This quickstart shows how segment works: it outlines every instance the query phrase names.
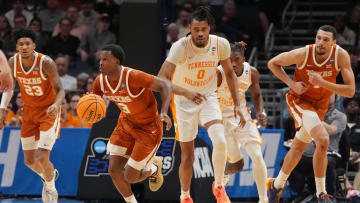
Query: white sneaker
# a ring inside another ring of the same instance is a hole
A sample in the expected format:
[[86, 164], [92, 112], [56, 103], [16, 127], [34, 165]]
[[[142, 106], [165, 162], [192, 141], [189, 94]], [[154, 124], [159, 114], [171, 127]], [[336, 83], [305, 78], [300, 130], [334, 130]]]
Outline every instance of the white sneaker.
[[45, 199], [44, 203], [57, 203], [58, 201], [58, 194], [57, 190], [51, 192], [47, 191], [46, 190], [45, 194], [46, 192]]
[[[44, 203], [48, 201], [45, 200], [47, 200], [46, 196], [47, 196], [46, 192], [46, 188], [45, 181], [42, 177], [41, 179], [43, 183], [42, 194], [42, 200]], [[54, 169], [54, 177], [55, 181], [58, 179], [59, 175], [59, 173], [57, 169]]]

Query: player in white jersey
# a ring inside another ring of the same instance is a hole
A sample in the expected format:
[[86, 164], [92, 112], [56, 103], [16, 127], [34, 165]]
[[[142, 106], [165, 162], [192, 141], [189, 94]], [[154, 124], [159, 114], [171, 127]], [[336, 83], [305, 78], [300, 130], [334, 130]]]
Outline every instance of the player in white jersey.
[[262, 140], [256, 125], [255, 121], [252, 120], [246, 104], [245, 92], [250, 88], [252, 94], [254, 107], [257, 113], [257, 118], [262, 127], [266, 127], [267, 118], [263, 108], [263, 100], [260, 89], [259, 80], [259, 73], [255, 68], [250, 66], [245, 60], [244, 53], [246, 44], [243, 42], [231, 44], [231, 54], [230, 58], [235, 73], [237, 77], [238, 85], [238, 89], [240, 97], [240, 105], [242, 113], [246, 120], [245, 128], [239, 128], [238, 124], [238, 120], [234, 118], [233, 110], [234, 104], [227, 84], [224, 82], [225, 78], [222, 66], [218, 66], [218, 88], [219, 102], [222, 109], [223, 120], [225, 128], [225, 134], [228, 150], [228, 157], [229, 159], [226, 165], [225, 172], [226, 176], [236, 173], [242, 170], [244, 163], [242, 154], [240, 150], [240, 146], [246, 150], [253, 162], [253, 174], [257, 187], [259, 195], [259, 202], [264, 203], [268, 202], [266, 187], [267, 169], [262, 155], [261, 148]]
[[190, 99], [178, 95], [174, 95], [172, 106], [175, 127], [178, 141], [180, 142], [181, 152], [181, 163], [179, 169], [179, 175], [181, 187], [180, 201], [189, 203], [193, 202], [190, 196], [189, 190], [192, 177], [192, 167], [194, 160], [194, 141], [198, 132], [199, 123], [207, 128], [209, 136], [214, 146], [212, 156], [215, 180], [213, 186], [213, 191], [218, 203], [226, 202], [230, 202], [222, 183], [226, 162], [227, 151], [221, 112], [218, 101], [218, 97], [216, 93], [217, 81], [216, 69], [219, 62], [223, 66], [226, 77], [235, 105], [233, 112], [240, 117], [239, 126], [245, 125], [245, 120], [240, 110], [240, 99], [237, 90], [237, 85], [236, 76], [232, 68], [230, 60], [230, 47], [229, 43], [226, 39], [209, 34], [210, 28], [214, 21], [208, 8], [204, 7], [199, 7], [192, 15], [190, 19], [190, 35], [179, 40], [173, 44], [170, 50], [169, 55], [162, 66], [158, 76], [163, 78], [168, 79], [172, 76], [173, 90], [175, 94], [181, 94], [181, 91], [185, 89], [194, 91], [206, 96], [206, 100], [200, 104], [196, 104], [197, 101], [203, 99], [198, 95]]
[[14, 83], [13, 79], [10, 73], [11, 73], [11, 70], [7, 60], [5, 56], [1, 50], [0, 51], [0, 88], [0, 92], [5, 92], [10, 91], [13, 89]]

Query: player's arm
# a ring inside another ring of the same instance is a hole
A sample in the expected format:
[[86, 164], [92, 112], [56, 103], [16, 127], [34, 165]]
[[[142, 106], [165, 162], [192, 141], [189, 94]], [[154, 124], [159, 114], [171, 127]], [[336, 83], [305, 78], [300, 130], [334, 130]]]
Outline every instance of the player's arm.
[[326, 89], [333, 91], [333, 92], [342, 96], [350, 98], [354, 96], [355, 92], [355, 83], [354, 74], [351, 67], [350, 57], [348, 53], [340, 47], [338, 57], [338, 67], [340, 68], [341, 72], [344, 82], [344, 84], [338, 84], [329, 82], [323, 79], [321, 75], [315, 72], [309, 73], [309, 82], [315, 85], [317, 85]]
[[54, 89], [56, 93], [56, 98], [54, 104], [49, 107], [47, 112], [49, 116], [54, 117], [57, 115], [58, 108], [60, 107], [63, 100], [65, 96], [65, 92], [58, 74], [55, 62], [54, 62], [50, 57], [46, 56], [43, 62], [43, 72], [45, 76], [49, 81]]
[[293, 89], [296, 93], [301, 94], [306, 91], [307, 87], [305, 83], [297, 83], [292, 80], [283, 69], [284, 66], [298, 65], [298, 66], [303, 64], [305, 59], [306, 53], [306, 49], [304, 46], [303, 48], [295, 49], [288, 52], [285, 52], [278, 55], [271, 59], [268, 63], [268, 67], [276, 77], [283, 81], [289, 88]]
[[220, 70], [218, 68], [216, 72], [217, 76], [217, 88], [218, 86], [219, 88], [222, 83], [222, 74]]
[[[0, 128], [2, 128], [4, 127], [6, 114], [5, 114], [7, 106], [8, 106], [10, 102], [13, 95], [14, 84], [12, 88], [10, 91], [4, 92], [3, 93], [1, 98], [0, 109]], [[12, 56], [9, 60], [9, 65], [8, 63], [10, 70], [10, 75], [12, 81], [13, 79], [13, 73], [12, 75], [14, 68], [14, 59]]]
[[257, 114], [257, 118], [260, 123], [262, 127], [265, 127], [267, 122], [266, 114], [263, 107], [264, 107], [263, 99], [259, 83], [259, 72], [253, 67], [251, 67], [251, 83], [252, 81], [250, 88], [252, 95], [253, 100], [253, 104]]
[[11, 69], [5, 56], [1, 50], [0, 52], [0, 71], [1, 69], [0, 76], [0, 92], [3, 92], [12, 91], [14, 87], [14, 83]]

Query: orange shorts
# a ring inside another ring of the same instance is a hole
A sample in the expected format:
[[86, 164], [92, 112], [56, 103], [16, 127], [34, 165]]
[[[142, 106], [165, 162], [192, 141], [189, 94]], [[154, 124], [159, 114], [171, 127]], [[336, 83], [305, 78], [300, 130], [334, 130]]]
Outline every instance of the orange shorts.
[[135, 169], [140, 170], [144, 168], [152, 159], [155, 155], [160, 143], [162, 138], [163, 126], [162, 122], [158, 117], [152, 122], [145, 124], [139, 125], [132, 122], [125, 117], [119, 117], [118, 123], [113, 132], [110, 138], [107, 148], [111, 155], [123, 156], [124, 157], [129, 158], [128, 164]]
[[56, 139], [59, 135], [60, 129], [60, 108], [58, 114], [55, 118], [52, 118], [47, 115], [48, 106], [40, 107], [32, 107], [24, 105], [23, 110], [23, 118], [21, 129], [21, 135], [22, 145], [24, 150], [31, 150], [35, 149], [40, 148], [51, 150], [54, 144]]
[[294, 120], [295, 122], [295, 126], [297, 130], [301, 127], [303, 123], [302, 116], [302, 112], [305, 110], [316, 112], [320, 120], [323, 121], [324, 117], [328, 110], [328, 104], [323, 102], [312, 102], [302, 99], [302, 98], [289, 93], [287, 93], [286, 96], [286, 100], [288, 109], [290, 114]]

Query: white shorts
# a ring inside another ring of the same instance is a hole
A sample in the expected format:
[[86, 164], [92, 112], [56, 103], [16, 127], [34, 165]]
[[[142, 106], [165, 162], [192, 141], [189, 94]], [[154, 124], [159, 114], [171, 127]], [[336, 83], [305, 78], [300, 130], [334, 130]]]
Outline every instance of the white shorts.
[[188, 100], [186, 101], [182, 99], [177, 99], [175, 94], [175, 101], [172, 105], [172, 109], [174, 120], [174, 124], [176, 132], [176, 138], [178, 141], [185, 142], [193, 141], [196, 137], [198, 133], [198, 128], [199, 124], [202, 125], [214, 120], [222, 120], [222, 116], [218, 99], [218, 95], [215, 93], [207, 96], [207, 101], [204, 101], [202, 104], [198, 105]]
[[303, 126], [301, 126], [299, 130], [296, 132], [295, 137], [302, 141], [302, 142], [306, 143], [310, 143], [312, 140], [312, 136], [307, 132]]
[[253, 121], [250, 120], [246, 122], [245, 126], [242, 128], [238, 127], [238, 123], [239, 123], [238, 119], [236, 119], [232, 117], [233, 118], [228, 118], [224, 119], [225, 137], [227, 142], [229, 163], [234, 163], [238, 161], [243, 158], [241, 151], [240, 152], [240, 147], [245, 145], [250, 142], [256, 142], [260, 144], [262, 144], [262, 139], [256, 125]]

